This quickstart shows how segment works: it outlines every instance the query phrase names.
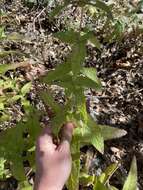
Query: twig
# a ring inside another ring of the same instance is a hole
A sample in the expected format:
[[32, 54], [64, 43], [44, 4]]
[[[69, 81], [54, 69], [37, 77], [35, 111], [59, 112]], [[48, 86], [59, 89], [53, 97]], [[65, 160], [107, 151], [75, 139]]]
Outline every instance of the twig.
[[81, 11], [81, 15], [79, 28], [79, 32], [81, 32], [82, 28], [83, 18], [84, 10], [82, 6]]
[[35, 30], [35, 23], [36, 21], [41, 15], [45, 10], [47, 8], [44, 8], [34, 19], [33, 24], [34, 32]]

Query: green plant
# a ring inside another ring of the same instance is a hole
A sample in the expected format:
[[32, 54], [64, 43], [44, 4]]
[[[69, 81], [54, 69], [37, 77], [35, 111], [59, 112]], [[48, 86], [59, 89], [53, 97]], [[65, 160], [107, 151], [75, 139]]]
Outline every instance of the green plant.
[[[100, 81], [97, 76], [97, 72], [95, 68], [88, 68], [84, 66], [84, 63], [86, 55], [86, 46], [88, 41], [91, 41], [100, 51], [100, 43], [92, 31], [87, 28], [81, 28], [82, 24], [83, 15], [84, 7], [88, 4], [101, 9], [105, 11], [109, 18], [112, 19], [112, 14], [108, 6], [104, 3], [100, 1], [92, 2], [94, 1], [79, 1], [75, 3], [77, 3], [81, 8], [81, 19], [79, 29], [78, 31], [71, 30], [57, 33], [54, 35], [61, 40], [71, 45], [72, 51], [64, 63], [60, 65], [53, 71], [48, 72], [47, 76], [43, 77], [40, 81], [52, 85], [58, 85], [64, 89], [65, 97], [65, 101], [64, 105], [58, 105], [51, 96], [48, 95], [48, 92], [42, 92], [41, 96], [45, 103], [51, 107], [54, 111], [55, 115], [52, 120], [53, 131], [57, 137], [58, 136], [58, 132], [65, 122], [70, 121], [74, 122], [77, 127], [74, 132], [74, 135], [72, 143], [72, 154], [74, 158], [73, 163], [73, 167], [71, 175], [69, 181], [67, 185], [70, 190], [74, 190], [78, 189], [79, 184], [80, 166], [80, 156], [79, 158], [80, 148], [83, 146], [89, 144], [93, 145], [99, 152], [104, 153], [104, 141], [109, 139], [121, 137], [127, 133], [123, 130], [117, 129], [107, 126], [98, 125], [93, 119], [87, 112], [86, 107], [86, 100], [84, 92], [86, 88], [93, 88], [97, 90], [101, 90], [101, 85]], [[67, 6], [68, 1], [65, 1], [65, 6]]]
[[[9, 78], [4, 76], [0, 76], [1, 77], [0, 84], [0, 122], [7, 121], [11, 119], [11, 116], [8, 110], [8, 108], [12, 106], [15, 102], [20, 101], [21, 104], [25, 111], [26, 112], [28, 112], [28, 108], [30, 104], [28, 100], [26, 98], [27, 93], [30, 91], [31, 86], [31, 82], [24, 84], [25, 85], [20, 84], [20, 82], [18, 78]], [[9, 67], [12, 69], [12, 66], [15, 67], [15, 64], [11, 65], [0, 65], [0, 72], [1, 74], [4, 70], [4, 66], [5, 67], [5, 71], [7, 71]]]
[[[20, 102], [24, 108], [25, 111], [28, 112], [29, 101], [27, 101], [26, 96], [26, 95], [29, 91], [31, 86], [31, 83], [28, 83], [23, 85], [20, 81], [20, 79], [15, 77], [13, 78], [4, 76], [5, 73], [10, 70], [14, 70], [20, 67], [24, 67], [28, 66], [28, 63], [26, 62], [20, 62], [22, 63], [6, 64], [1, 64], [0, 67], [0, 123], [11, 119], [11, 115], [8, 110], [11, 104], [12, 106], [16, 101], [20, 100]], [[0, 28], [0, 41], [9, 40], [16, 40], [21, 39], [21, 35], [20, 37], [17, 33], [15, 33], [9, 35], [5, 35], [5, 29], [2, 25]], [[10, 55], [21, 54], [20, 52], [11, 50], [5, 51], [0, 45], [0, 58], [4, 58]]]
[[[117, 188], [111, 185], [110, 185], [109, 181], [112, 176], [118, 168], [119, 166], [119, 164], [115, 164], [117, 163], [113, 164], [112, 164], [108, 167], [106, 169], [100, 176], [91, 176], [84, 173], [80, 175], [80, 179], [81, 183], [83, 186], [87, 186], [91, 185], [93, 186], [93, 190], [118, 190]], [[123, 186], [123, 189], [121, 190], [136, 190], [137, 188], [137, 171], [136, 158], [134, 157], [132, 161], [131, 167], [127, 178]]]
[[11, 176], [11, 175], [8, 169], [6, 169], [5, 164], [6, 166], [6, 161], [2, 156], [0, 159], [0, 179], [4, 179]]

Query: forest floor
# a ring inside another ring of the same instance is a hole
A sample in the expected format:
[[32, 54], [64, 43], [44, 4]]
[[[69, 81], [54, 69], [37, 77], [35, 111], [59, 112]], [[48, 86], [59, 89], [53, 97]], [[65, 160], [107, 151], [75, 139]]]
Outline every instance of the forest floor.
[[[105, 143], [105, 151], [104, 155], [99, 154], [93, 147], [85, 147], [81, 151], [81, 161], [86, 164], [90, 173], [94, 173], [98, 174], [113, 162], [121, 161], [121, 165], [110, 181], [120, 190], [122, 186], [129, 169], [133, 156], [136, 155], [138, 167], [138, 177], [139, 189], [143, 190], [143, 54], [140, 48], [143, 44], [143, 34], [136, 35], [134, 32], [124, 37], [121, 42], [117, 42], [109, 45], [107, 44], [103, 45], [101, 53], [96, 48], [89, 45], [87, 49], [88, 53], [86, 60], [86, 65], [96, 67], [100, 79], [103, 87], [102, 92], [97, 92], [93, 90], [87, 90], [87, 97], [90, 114], [97, 120], [99, 124], [104, 124], [124, 129], [128, 132], [126, 136], [119, 139], [109, 141]], [[17, 33], [24, 37], [23, 40], [10, 42], [10, 41], [0, 43], [4, 50], [18, 50], [26, 55], [26, 59], [33, 67], [33, 71], [25, 70], [27, 71], [19, 70], [13, 75], [23, 75], [23, 80], [31, 80], [31, 75], [37, 75], [37, 70], [41, 68], [45, 70], [54, 68], [55, 66], [63, 61], [70, 49], [68, 45], [60, 42], [56, 39], [52, 37], [52, 34], [63, 29], [65, 24], [62, 21], [62, 17], [52, 22], [48, 19], [48, 14], [45, 8], [41, 7], [33, 8], [29, 8], [19, 1], [13, 0], [15, 1], [5, 1], [0, 7], [7, 13], [1, 20], [6, 27], [6, 33]], [[38, 79], [34, 84], [28, 98], [40, 109], [40, 104], [37, 98], [36, 89], [34, 85], [38, 83]], [[24, 57], [18, 56], [10, 56], [7, 58], [0, 58], [1, 63], [19, 62], [23, 61]], [[15, 113], [11, 122], [6, 122], [1, 127], [7, 127], [10, 125], [14, 125], [18, 117]], [[14, 190], [15, 183], [11, 179], [6, 182], [7, 184], [8, 182], [7, 189]], [[21, 112], [19, 105], [15, 105], [15, 109]], [[78, 18], [78, 13], [77, 11], [73, 17]], [[2, 189], [3, 182], [0, 182], [0, 189]]]

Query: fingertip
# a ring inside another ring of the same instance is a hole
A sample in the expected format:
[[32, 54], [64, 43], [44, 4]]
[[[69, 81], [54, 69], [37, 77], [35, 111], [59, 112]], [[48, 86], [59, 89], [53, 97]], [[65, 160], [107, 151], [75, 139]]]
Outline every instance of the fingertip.
[[73, 130], [75, 127], [74, 123], [70, 122], [67, 122], [64, 126], [65, 130]]
[[72, 138], [73, 130], [75, 127], [75, 125], [71, 122], [66, 123], [63, 127], [62, 134], [63, 139], [69, 141], [70, 142]]

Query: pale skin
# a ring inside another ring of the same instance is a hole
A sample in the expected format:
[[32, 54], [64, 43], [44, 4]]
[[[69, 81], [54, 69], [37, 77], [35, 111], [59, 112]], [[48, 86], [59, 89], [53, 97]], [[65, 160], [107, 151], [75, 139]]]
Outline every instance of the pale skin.
[[53, 141], [53, 136], [50, 127], [46, 127], [38, 138], [36, 148], [36, 164], [37, 168], [34, 187], [34, 190], [62, 190], [64, 186], [64, 185], [68, 179], [71, 171], [72, 159], [71, 160], [70, 144], [74, 127], [73, 123], [69, 122], [70, 123], [65, 124], [62, 130], [61, 135], [61, 141], [57, 146]]

